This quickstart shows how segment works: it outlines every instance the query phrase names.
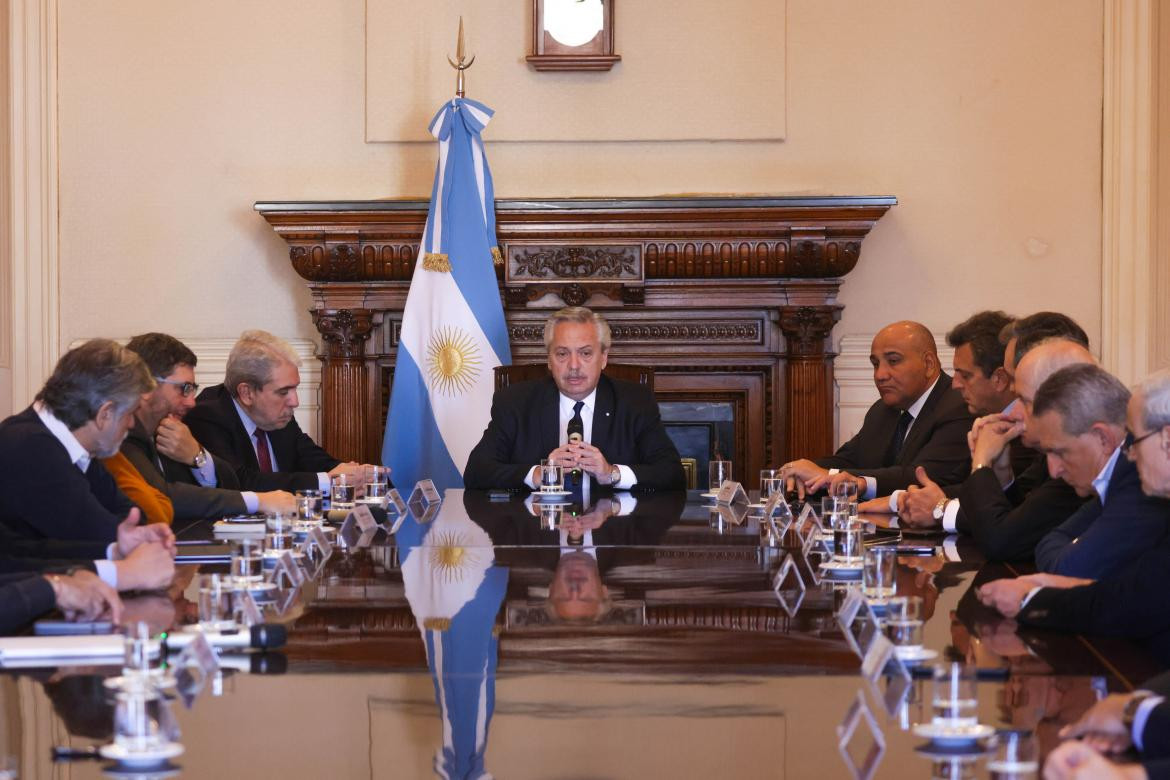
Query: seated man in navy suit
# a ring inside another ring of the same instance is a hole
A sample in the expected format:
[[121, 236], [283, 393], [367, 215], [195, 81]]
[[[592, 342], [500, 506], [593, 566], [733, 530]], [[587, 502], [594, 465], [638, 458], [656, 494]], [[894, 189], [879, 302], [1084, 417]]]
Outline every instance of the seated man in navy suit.
[[952, 387], [952, 379], [942, 371], [933, 336], [924, 325], [904, 320], [883, 328], [872, 341], [870, 359], [880, 400], [871, 405], [860, 431], [831, 456], [814, 460], [801, 459], [787, 463], [783, 469], [810, 493], [842, 481], [855, 481], [861, 500], [885, 496], [916, 482], [916, 467], [922, 466], [931, 479], [944, 485], [959, 481], [968, 473], [971, 460], [966, 438], [974, 419], [960, 393]]
[[[535, 488], [539, 483], [539, 462], [546, 457], [590, 476], [599, 485], [622, 489], [685, 490], [685, 478], [677, 449], [666, 434], [652, 393], [644, 387], [603, 376], [611, 341], [610, 328], [602, 317], [583, 307], [569, 307], [554, 313], [545, 324], [544, 338], [551, 376], [541, 380], [522, 382], [497, 392], [493, 399], [490, 424], [469, 457], [464, 473], [465, 487], [473, 489], [506, 489]], [[571, 442], [568, 433], [570, 423], [581, 432], [581, 442]]]
[[331, 476], [346, 474], [354, 484], [361, 485], [365, 466], [351, 462], [342, 462], [324, 450], [302, 431], [293, 415], [299, 404], [298, 392], [300, 358], [287, 342], [261, 330], [243, 332], [229, 355], [224, 383], [205, 389], [184, 419], [190, 431], [202, 446], [230, 464], [237, 474], [240, 488], [246, 491], [261, 491], [311, 489], [329, 490]]

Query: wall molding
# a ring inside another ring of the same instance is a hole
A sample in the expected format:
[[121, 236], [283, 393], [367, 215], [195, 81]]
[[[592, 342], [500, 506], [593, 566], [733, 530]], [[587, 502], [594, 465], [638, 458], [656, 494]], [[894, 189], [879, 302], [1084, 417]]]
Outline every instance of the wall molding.
[[[313, 440], [318, 440], [322, 367], [316, 342], [304, 339], [285, 339], [301, 359], [300, 372], [301, 383], [298, 388], [300, 404], [295, 413], [298, 424]], [[237, 338], [178, 338], [196, 354], [197, 362], [195, 373], [196, 382], [203, 388], [223, 382], [228, 355]], [[79, 338], [69, 345], [70, 349], [88, 340]], [[115, 339], [124, 345], [130, 338], [124, 337]]]
[[9, 126], [10, 156], [9, 260], [10, 268], [8, 302], [11, 320], [12, 405], [15, 410], [28, 405], [52, 369], [59, 354], [59, 226], [57, 84], [57, 0], [10, 0], [9, 23], [11, 111]]
[[[874, 334], [852, 334], [841, 337], [838, 355], [834, 363], [834, 372], [837, 407], [835, 433], [835, 448], [853, 436], [860, 429], [866, 412], [879, 397], [873, 382], [872, 368], [869, 362], [870, 350]], [[954, 350], [946, 344], [945, 339], [935, 338], [942, 368], [949, 374], [952, 368]]]
[[1155, 285], [1154, 244], [1155, 218], [1154, 175], [1157, 149], [1156, 122], [1157, 15], [1154, 0], [1105, 0], [1104, 11], [1103, 131], [1102, 142], [1102, 360], [1105, 367], [1129, 385], [1143, 378], [1150, 370]]

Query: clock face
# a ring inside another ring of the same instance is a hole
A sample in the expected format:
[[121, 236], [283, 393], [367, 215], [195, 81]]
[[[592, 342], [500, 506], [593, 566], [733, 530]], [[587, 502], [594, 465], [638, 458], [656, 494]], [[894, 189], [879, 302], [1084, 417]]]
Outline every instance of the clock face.
[[577, 47], [590, 42], [603, 28], [604, 17], [602, 0], [543, 0], [544, 4], [543, 20], [545, 29], [552, 38], [564, 46]]

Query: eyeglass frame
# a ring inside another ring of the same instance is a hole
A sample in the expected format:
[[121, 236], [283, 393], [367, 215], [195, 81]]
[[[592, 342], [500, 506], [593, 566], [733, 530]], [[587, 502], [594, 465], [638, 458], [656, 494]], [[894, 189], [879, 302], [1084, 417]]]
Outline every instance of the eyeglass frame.
[[[1123, 455], [1127, 458], [1132, 459], [1132, 453], [1135, 447], [1143, 441], [1162, 431], [1162, 428], [1155, 428], [1143, 435], [1122, 443], [1120, 448]], [[1130, 431], [1129, 435], [1134, 435]]]
[[155, 380], [160, 383], [172, 385], [177, 387], [183, 397], [192, 397], [200, 390], [200, 385], [195, 382], [184, 382], [156, 376]]

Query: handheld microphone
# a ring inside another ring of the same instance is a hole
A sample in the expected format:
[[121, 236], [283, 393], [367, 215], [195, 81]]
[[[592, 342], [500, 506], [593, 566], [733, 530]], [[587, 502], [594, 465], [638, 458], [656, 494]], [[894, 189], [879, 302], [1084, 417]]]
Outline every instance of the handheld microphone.
[[[567, 427], [567, 441], [571, 444], [579, 444], [583, 442], [583, 423], [579, 416], [575, 416], [569, 420]], [[570, 473], [575, 480], [579, 480], [581, 476], [581, 469], [577, 468], [573, 468]]]
[[210, 645], [218, 649], [259, 649], [263, 650], [279, 648], [287, 643], [287, 628], [281, 624], [255, 624], [248, 630], [239, 630], [226, 632], [193, 630], [170, 633], [165, 640], [169, 650], [185, 647], [201, 635], [205, 637]]

